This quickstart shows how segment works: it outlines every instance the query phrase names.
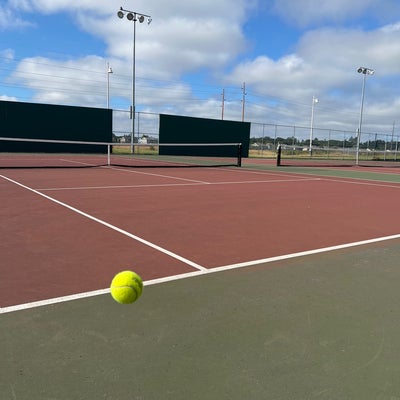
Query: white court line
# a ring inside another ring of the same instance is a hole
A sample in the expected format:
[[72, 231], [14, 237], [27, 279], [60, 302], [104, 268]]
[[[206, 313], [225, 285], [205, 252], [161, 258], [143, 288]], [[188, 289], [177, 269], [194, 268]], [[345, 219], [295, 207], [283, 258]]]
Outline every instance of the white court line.
[[[400, 239], [400, 234], [393, 235], [338, 245], [322, 248], [267, 258], [213, 268], [208, 269], [204, 268], [201, 270], [145, 281], [143, 286], [148, 286], [193, 277], [221, 272], [236, 269], [269, 263], [318, 254], [333, 251], [391, 240]], [[28, 309], [49, 305], [96, 296], [110, 293], [110, 288], [103, 289], [66, 296], [28, 303], [0, 308], [0, 314], [8, 313]]]
[[[274, 172], [272, 170], [252, 169], [252, 168], [245, 165], [240, 168], [235, 169], [231, 168], [220, 168], [218, 169], [231, 172], [244, 173], [258, 175], [266, 175], [281, 176], [285, 176], [295, 178], [297, 178], [302, 175], [303, 176], [310, 176], [310, 174], [300, 173], [296, 173], [294, 172], [290, 173], [286, 171], [282, 171]], [[319, 175], [315, 175], [313, 176], [317, 176]]]
[[[274, 175], [295, 177], [302, 176], [318, 176], [324, 179], [329, 179], [329, 175], [323, 175], [315, 174], [300, 172], [289, 172], [291, 173], [285, 171], [273, 172], [269, 170], [254, 170], [249, 167], [245, 165], [242, 168], [237, 170], [237, 172], [246, 173], [263, 174], [267, 174]], [[359, 177], [342, 177], [345, 179], [356, 181], [379, 182], [383, 182], [396, 184], [397, 183], [392, 181], [386, 180], [377, 180]], [[370, 171], [369, 174], [381, 175], [381, 170], [378, 172], [374, 171]], [[398, 177], [399, 174], [390, 173], [384, 175], [389, 175]], [[321, 168], [326, 171], [331, 171], [331, 167]], [[233, 171], [230, 169], [226, 169], [226, 171]], [[357, 172], [359, 171], [354, 171]]]
[[310, 178], [282, 179], [265, 180], [249, 181], [232, 181], [218, 182], [210, 183], [210, 185], [216, 185], [243, 184], [247, 184], [268, 183], [284, 183], [289, 182], [293, 183], [294, 182], [315, 181], [319, 181], [322, 179], [317, 177], [315, 178]]
[[348, 184], [357, 185], [371, 186], [384, 187], [399, 189], [400, 189], [400, 182], [396, 184], [396, 182], [384, 181], [378, 182], [380, 181], [366, 180], [360, 180], [356, 178], [348, 178], [349, 180], [323, 178], [322, 178], [320, 179], [322, 180]]
[[152, 176], [166, 178], [175, 180], [179, 180], [196, 183], [205, 184], [209, 184], [209, 182], [196, 180], [167, 175], [150, 173], [123, 168], [113, 167], [106, 167], [109, 169], [126, 172], [129, 173]]
[[120, 185], [98, 186], [93, 186], [71, 187], [65, 187], [43, 188], [38, 188], [35, 190], [44, 191], [52, 191], [75, 190], [95, 190], [118, 189], [141, 188], [165, 187], [189, 186], [202, 186], [205, 184], [203, 183], [171, 183], [167, 184], [149, 184], [127, 185]]
[[[122, 185], [100, 186], [67, 187], [42, 188], [38, 188], [35, 190], [44, 191], [52, 191], [75, 190], [90, 190], [95, 189], [99, 190], [114, 189], [142, 188], [165, 187], [190, 186], [203, 186], [204, 183], [173, 183], [169, 184], [164, 184]], [[298, 178], [296, 179], [280, 179], [268, 180], [246, 181], [237, 181], [215, 182], [210, 182], [205, 185], [210, 186], [227, 185], [234, 184], [232, 185], [243, 184], [273, 183], [297, 182], [312, 181], [319, 181], [323, 179], [319, 178]]]
[[[143, 171], [130, 170], [126, 168], [122, 168], [110, 166], [100, 166], [100, 168], [104, 168], [112, 170], [145, 175], [161, 177], [166, 178], [191, 182], [204, 184], [208, 184], [208, 182], [201, 181], [184, 178], [177, 177], [166, 175], [150, 173], [142, 172]], [[77, 164], [92, 166], [96, 167], [96, 165], [83, 162], [61, 159], [61, 161], [64, 161]]]
[[115, 231], [120, 233], [145, 245], [163, 253], [182, 262], [195, 268], [202, 271], [207, 269], [187, 259], [165, 249], [159, 246], [113, 225], [69, 205], [42, 193], [5, 176], [0, 175], [0, 177], [23, 188], [32, 192], [68, 209], [89, 219], [94, 221]]

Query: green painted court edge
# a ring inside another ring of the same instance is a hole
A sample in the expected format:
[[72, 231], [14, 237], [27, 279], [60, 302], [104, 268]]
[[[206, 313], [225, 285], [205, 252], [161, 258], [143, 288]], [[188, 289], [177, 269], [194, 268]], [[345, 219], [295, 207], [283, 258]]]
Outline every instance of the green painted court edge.
[[242, 168], [248, 169], [265, 170], [277, 172], [286, 172], [292, 174], [297, 174], [319, 176], [337, 177], [364, 180], [370, 180], [384, 182], [391, 182], [400, 183], [400, 174], [383, 173], [368, 171], [366, 166], [366, 171], [336, 168], [332, 167], [322, 168], [284, 166], [280, 167], [276, 167], [275, 165], [257, 164], [245, 164]]

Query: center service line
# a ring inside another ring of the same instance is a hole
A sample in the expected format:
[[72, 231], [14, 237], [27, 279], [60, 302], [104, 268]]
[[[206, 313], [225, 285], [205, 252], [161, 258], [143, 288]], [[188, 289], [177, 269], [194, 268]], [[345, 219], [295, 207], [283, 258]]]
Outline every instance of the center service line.
[[111, 229], [135, 240], [145, 245], [165, 254], [182, 262], [195, 268], [200, 271], [206, 271], [208, 270], [204, 267], [187, 259], [165, 249], [157, 245], [137, 236], [130, 233], [109, 223], [84, 212], [69, 205], [53, 198], [23, 184], [18, 182], [3, 175], [0, 175], [0, 177], [25, 189], [30, 191], [70, 210], [87, 218], [105, 226]]

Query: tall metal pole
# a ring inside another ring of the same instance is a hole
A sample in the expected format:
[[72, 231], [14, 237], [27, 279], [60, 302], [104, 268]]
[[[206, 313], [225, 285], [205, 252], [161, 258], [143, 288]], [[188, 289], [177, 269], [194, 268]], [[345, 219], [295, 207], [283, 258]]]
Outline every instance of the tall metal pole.
[[312, 155], [312, 150], [313, 132], [314, 114], [314, 106], [317, 102], [318, 104], [318, 99], [313, 95], [312, 99], [311, 118], [310, 129], [309, 148], [309, 153], [311, 157]]
[[243, 86], [242, 88], [243, 92], [242, 97], [242, 122], [244, 121], [245, 109], [245, 97], [247, 93], [246, 94], [245, 82], [243, 82]]
[[121, 20], [126, 14], [126, 18], [130, 21], [133, 21], [134, 25], [133, 36], [133, 41], [132, 64], [132, 104], [130, 107], [130, 117], [132, 121], [131, 130], [131, 154], [134, 150], [134, 142], [135, 120], [135, 116], [136, 112], [135, 107], [135, 86], [136, 76], [135, 69], [136, 37], [136, 22], [138, 19], [141, 24], [147, 17], [147, 23], [150, 24], [152, 20], [151, 16], [133, 11], [126, 10], [121, 7], [117, 14]]
[[358, 68], [357, 72], [362, 74], [363, 76], [362, 84], [361, 101], [360, 111], [359, 124], [357, 132], [357, 136], [356, 155], [356, 165], [359, 165], [359, 157], [360, 143], [362, 131], [362, 127], [363, 109], [364, 105], [365, 85], [366, 75], [372, 75], [374, 74], [374, 70], [369, 68], [363, 67], [359, 67], [361, 68]]
[[109, 65], [109, 63], [107, 63], [107, 109], [109, 109], [110, 95], [109, 85], [110, 81], [110, 74], [114, 73], [113, 72], [112, 69]]
[[357, 132], [357, 136], [356, 155], [356, 165], [359, 165], [359, 149], [360, 145], [361, 129], [362, 125], [363, 109], [364, 102], [365, 88], [365, 74], [363, 74], [362, 85], [361, 100], [360, 113], [359, 120], [359, 124]]
[[135, 118], [135, 84], [136, 78], [135, 69], [135, 65], [136, 43], [136, 23], [137, 19], [136, 17], [136, 13], [134, 13], [133, 21], [134, 25], [133, 36], [133, 51], [132, 72], [132, 99], [131, 114], [130, 114], [132, 122], [131, 145], [131, 152], [133, 155], [134, 149], [134, 140]]
[[225, 91], [223, 88], [222, 93], [222, 112], [221, 119], [224, 120], [224, 111], [225, 95]]

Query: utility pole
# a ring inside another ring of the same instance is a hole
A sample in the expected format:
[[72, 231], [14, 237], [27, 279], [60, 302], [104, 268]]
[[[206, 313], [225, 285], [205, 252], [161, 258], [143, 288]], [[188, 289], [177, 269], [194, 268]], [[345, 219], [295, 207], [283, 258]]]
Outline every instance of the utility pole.
[[222, 112], [221, 119], [224, 120], [224, 109], [225, 95], [225, 91], [223, 88], [222, 93]]
[[246, 92], [245, 86], [245, 82], [243, 82], [242, 93], [242, 122], [244, 122], [245, 105], [245, 97], [247, 93]]
[[395, 125], [395, 120], [393, 123], [392, 132], [391, 145], [390, 149], [392, 152], [393, 148], [394, 137]]

